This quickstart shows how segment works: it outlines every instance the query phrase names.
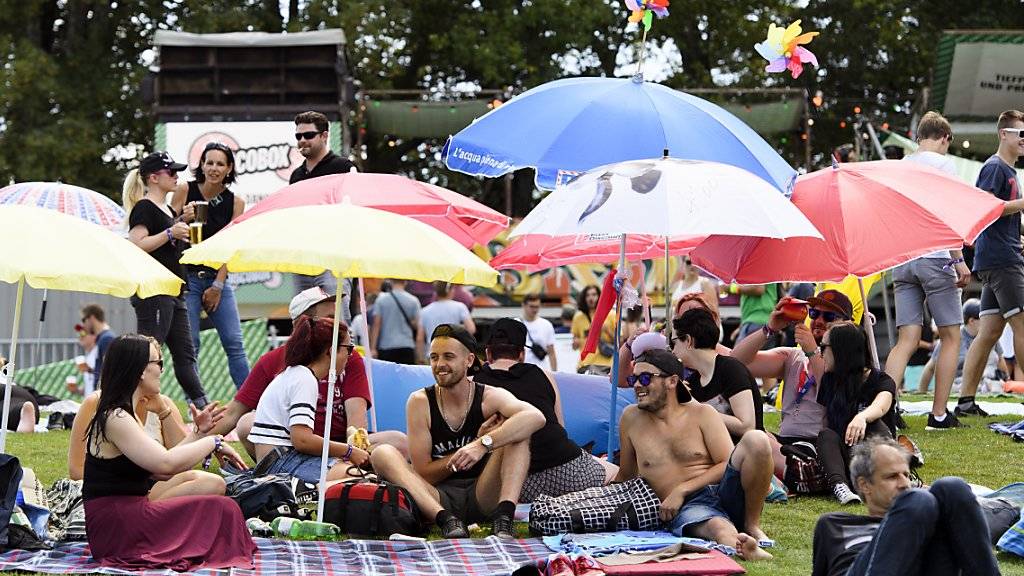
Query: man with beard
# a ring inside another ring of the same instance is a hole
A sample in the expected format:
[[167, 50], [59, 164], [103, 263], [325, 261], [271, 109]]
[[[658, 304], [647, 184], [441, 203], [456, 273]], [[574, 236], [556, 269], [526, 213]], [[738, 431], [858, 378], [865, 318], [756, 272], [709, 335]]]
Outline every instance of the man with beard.
[[718, 412], [713, 407], [695, 402], [682, 380], [683, 364], [670, 352], [663, 349], [645, 351], [634, 363], [634, 371], [630, 378], [638, 403], [625, 408], [620, 421], [620, 469], [615, 481], [624, 481], [639, 476], [648, 482], [661, 499], [661, 519], [674, 534], [698, 537], [736, 548], [740, 556], [748, 560], [770, 559], [771, 555], [759, 547], [759, 540], [768, 540], [760, 525], [764, 499], [769, 490], [772, 468], [767, 435], [757, 430], [747, 431], [734, 449], [728, 430]]
[[[819, 348], [822, 339], [833, 323], [851, 320], [853, 313], [853, 306], [849, 299], [838, 290], [826, 290], [808, 300], [808, 316], [811, 320], [810, 327], [802, 322], [796, 322], [794, 333], [798, 347], [778, 347], [767, 350], [760, 350], [769, 337], [782, 331], [794, 321], [786, 316], [785, 310], [790, 300], [785, 298], [779, 302], [765, 326], [739, 342], [732, 351], [731, 356], [745, 364], [754, 377], [783, 378], [781, 421], [776, 439], [783, 445], [799, 442], [814, 442], [824, 424], [825, 408], [815, 402], [818, 391], [818, 383], [824, 372], [824, 363]], [[784, 476], [786, 461], [777, 445], [774, 453], [776, 476]]]
[[466, 524], [492, 518], [493, 534], [501, 538], [514, 538], [513, 523], [514, 512], [530, 463], [529, 442], [532, 434], [545, 425], [545, 418], [540, 411], [503, 389], [472, 382], [468, 377], [480, 369], [477, 341], [461, 325], [443, 324], [435, 329], [431, 339], [429, 358], [436, 385], [414, 392], [409, 398], [406, 409], [411, 467], [399, 451], [383, 444], [371, 452], [371, 463], [378, 476], [408, 489], [425, 520], [436, 522], [444, 538], [468, 538]]
[[[355, 171], [355, 166], [349, 159], [339, 156], [329, 149], [329, 122], [324, 114], [314, 111], [308, 111], [299, 114], [294, 118], [296, 147], [305, 160], [302, 164], [293, 171], [289, 179], [289, 185], [308, 179], [333, 174], [342, 174]], [[295, 274], [295, 290], [297, 294], [309, 288], [319, 286], [332, 295], [337, 294], [337, 281], [329, 271], [313, 276]], [[342, 319], [349, 324], [351, 317], [350, 308], [351, 280], [343, 279]]]

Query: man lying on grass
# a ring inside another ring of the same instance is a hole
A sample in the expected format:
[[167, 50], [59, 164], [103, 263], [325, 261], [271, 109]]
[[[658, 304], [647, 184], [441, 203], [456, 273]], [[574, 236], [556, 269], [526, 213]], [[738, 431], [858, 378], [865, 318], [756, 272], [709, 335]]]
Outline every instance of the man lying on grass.
[[[411, 394], [406, 409], [411, 467], [399, 451], [388, 445], [379, 445], [371, 454], [371, 464], [378, 475], [409, 490], [424, 518], [437, 524], [445, 538], [468, 538], [465, 524], [489, 518], [493, 519], [493, 533], [500, 538], [513, 538], [513, 514], [530, 464], [530, 437], [546, 423], [544, 415], [530, 404], [519, 400], [506, 390], [470, 381], [467, 376], [476, 372], [481, 365], [476, 341], [462, 325], [442, 324], [432, 334], [429, 352], [430, 365], [437, 384]], [[495, 415], [500, 415], [501, 424], [491, 429], [480, 428]]]
[[636, 359], [630, 380], [633, 384], [638, 404], [625, 408], [620, 421], [621, 448], [620, 468], [615, 481], [624, 481], [639, 476], [648, 482], [661, 499], [661, 519], [674, 534], [698, 537], [736, 548], [739, 555], [746, 560], [770, 559], [771, 555], [759, 547], [759, 541], [768, 539], [759, 526], [764, 500], [769, 491], [773, 467], [768, 436], [760, 430], [749, 430], [743, 434], [738, 445], [734, 448], [727, 428], [718, 412], [710, 406], [696, 402], [682, 381], [683, 365], [669, 350], [648, 350]]

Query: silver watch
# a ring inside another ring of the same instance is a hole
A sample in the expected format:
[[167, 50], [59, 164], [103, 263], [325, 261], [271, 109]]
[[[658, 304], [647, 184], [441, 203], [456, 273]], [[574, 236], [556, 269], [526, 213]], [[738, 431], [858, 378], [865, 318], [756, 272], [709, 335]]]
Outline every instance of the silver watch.
[[485, 436], [480, 437], [481, 444], [483, 445], [488, 453], [492, 452], [493, 446], [493, 438], [488, 434], [483, 435]]

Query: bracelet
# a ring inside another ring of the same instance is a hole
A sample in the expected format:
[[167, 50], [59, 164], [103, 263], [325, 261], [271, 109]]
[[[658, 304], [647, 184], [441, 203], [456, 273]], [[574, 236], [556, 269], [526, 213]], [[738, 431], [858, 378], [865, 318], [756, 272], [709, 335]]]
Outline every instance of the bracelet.
[[779, 333], [778, 331], [773, 329], [767, 324], [762, 326], [762, 331], [766, 338], [769, 338]]
[[343, 460], [347, 462], [350, 458], [353, 452], [353, 445], [349, 444], [346, 452], [342, 458]]
[[168, 408], [164, 410], [164, 411], [157, 415], [159, 420], [165, 420], [171, 413], [171, 408]]
[[819, 354], [819, 350], [818, 349], [814, 349], [810, 351], [803, 351], [804, 354], [806, 358], [811, 359], [818, 355]]
[[961, 257], [961, 258], [952, 259], [943, 266], [943, 269], [948, 269], [956, 265], [956, 264], [965, 263], [965, 259]]
[[225, 284], [223, 281], [215, 280], [210, 286], [219, 290], [223, 290]]
[[168, 242], [173, 242], [174, 238], [172, 233], [171, 228], [166, 228], [165, 231], [168, 238]]
[[221, 450], [223, 443], [223, 438], [219, 435], [214, 437], [215, 445], [214, 449], [206, 456], [203, 462], [203, 469], [208, 470], [212, 462], [213, 455]]

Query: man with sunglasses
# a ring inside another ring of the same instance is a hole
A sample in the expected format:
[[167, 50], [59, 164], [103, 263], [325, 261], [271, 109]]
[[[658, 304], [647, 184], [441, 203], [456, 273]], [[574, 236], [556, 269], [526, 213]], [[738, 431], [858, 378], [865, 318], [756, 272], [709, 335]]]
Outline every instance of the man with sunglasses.
[[764, 499], [769, 492], [772, 467], [768, 437], [761, 431], [747, 431], [735, 449], [723, 420], [714, 408], [695, 402], [683, 380], [684, 365], [670, 352], [662, 348], [647, 350], [634, 361], [634, 373], [629, 377], [638, 402], [626, 408], [620, 418], [620, 468], [615, 480], [621, 482], [640, 476], [648, 482], [661, 499], [660, 518], [674, 534], [698, 537], [736, 548], [739, 555], [747, 560], [771, 559], [771, 555], [760, 547], [759, 542], [768, 540], [760, 525]]
[[[411, 466], [399, 452], [387, 446], [378, 447], [371, 454], [371, 464], [378, 475], [408, 490], [425, 520], [435, 522], [444, 538], [467, 538], [466, 524], [490, 518], [493, 522], [493, 534], [502, 539], [514, 538], [513, 521], [515, 510], [530, 464], [530, 437], [546, 423], [544, 415], [529, 403], [519, 400], [507, 390], [471, 381], [469, 377], [480, 369], [479, 345], [462, 325], [441, 324], [432, 333], [429, 353], [430, 365], [436, 384], [413, 393], [408, 399], [406, 413]], [[500, 420], [500, 425], [489, 427], [495, 420]]]
[[979, 174], [976, 186], [1004, 201], [1003, 215], [982, 232], [976, 239], [973, 272], [982, 283], [979, 333], [969, 348], [963, 369], [963, 381], [955, 414], [988, 416], [975, 402], [975, 395], [988, 357], [1007, 323], [1012, 327], [1015, 358], [1024, 358], [1024, 261], [1021, 238], [1021, 212], [1024, 208], [1024, 201], [1021, 197], [1021, 186], [1014, 165], [1024, 153], [1024, 112], [1009, 109], [1001, 114], [997, 123], [999, 146], [997, 152], [986, 161]]
[[[970, 281], [970, 271], [965, 263], [962, 250], [939, 250], [897, 267], [894, 271], [896, 318], [898, 341], [885, 360], [885, 370], [897, 385], [897, 390], [902, 389], [904, 372], [912, 354], [918, 349], [925, 321], [924, 308], [926, 303], [938, 329], [938, 336], [944, 345], [936, 360], [936, 380], [932, 411], [928, 419], [926, 430], [941, 430], [963, 426], [954, 415], [949, 413], [946, 407], [956, 373], [961, 327], [964, 320], [961, 311], [961, 290]], [[918, 150], [903, 159], [933, 167], [953, 176], [957, 175], [956, 167], [946, 154], [954, 138], [949, 122], [937, 112], [931, 111], [923, 116], [917, 127]]]
[[[819, 347], [828, 329], [836, 322], [852, 320], [853, 306], [848, 297], [838, 290], [825, 290], [808, 300], [809, 326], [803, 322], [796, 322], [793, 328], [797, 347], [778, 347], [768, 350], [760, 350], [770, 334], [779, 332], [795, 322], [786, 316], [785, 310], [791, 299], [782, 298], [763, 329], [750, 335], [736, 345], [730, 356], [746, 364], [753, 377], [783, 378], [781, 421], [776, 439], [780, 445], [789, 445], [798, 442], [813, 442], [821, 431], [825, 416], [825, 409], [815, 402], [818, 390], [818, 381], [824, 372], [824, 364]], [[781, 446], [775, 446], [773, 453], [776, 474], [781, 478], [785, 473], [786, 461], [781, 452]]]
[[[308, 179], [327, 175], [348, 173], [357, 170], [349, 159], [336, 155], [329, 147], [329, 122], [324, 114], [314, 111], [308, 111], [299, 114], [294, 118], [296, 147], [305, 160], [302, 164], [293, 171], [289, 179], [289, 185]], [[336, 294], [338, 290], [337, 282], [332, 273], [326, 272], [313, 276], [295, 274], [296, 294], [309, 288], [319, 286], [331, 294]], [[350, 304], [351, 282], [347, 277], [343, 282], [342, 319], [348, 324], [351, 319]]]

